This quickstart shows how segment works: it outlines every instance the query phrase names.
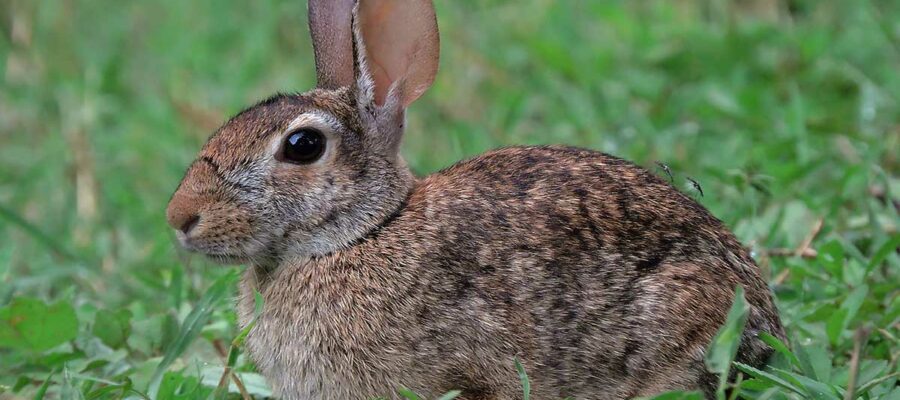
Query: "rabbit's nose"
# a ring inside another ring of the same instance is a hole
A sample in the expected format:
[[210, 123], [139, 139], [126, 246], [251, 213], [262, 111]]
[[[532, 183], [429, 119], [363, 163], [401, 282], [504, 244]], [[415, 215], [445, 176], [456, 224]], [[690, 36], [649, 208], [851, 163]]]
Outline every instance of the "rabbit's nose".
[[197, 224], [200, 220], [199, 211], [196, 204], [197, 199], [190, 195], [180, 190], [175, 193], [170, 201], [166, 211], [167, 221], [172, 228], [180, 231], [187, 235]]

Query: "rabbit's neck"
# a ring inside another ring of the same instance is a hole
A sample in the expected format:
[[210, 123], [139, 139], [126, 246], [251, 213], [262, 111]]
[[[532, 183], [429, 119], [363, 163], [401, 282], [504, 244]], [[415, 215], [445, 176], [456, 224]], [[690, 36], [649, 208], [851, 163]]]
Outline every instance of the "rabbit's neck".
[[[265, 270], [271, 270], [283, 264], [294, 262], [293, 260], [324, 257], [353, 247], [378, 230], [404, 207], [416, 183], [416, 178], [403, 164], [391, 171], [371, 172], [372, 175], [364, 177], [356, 190], [358, 198], [339, 204], [333, 205], [331, 212], [320, 221], [311, 222], [312, 226], [306, 229], [297, 229], [285, 234], [273, 246], [270, 251], [274, 256], [271, 265], [260, 265]], [[380, 168], [372, 167], [376, 171]]]

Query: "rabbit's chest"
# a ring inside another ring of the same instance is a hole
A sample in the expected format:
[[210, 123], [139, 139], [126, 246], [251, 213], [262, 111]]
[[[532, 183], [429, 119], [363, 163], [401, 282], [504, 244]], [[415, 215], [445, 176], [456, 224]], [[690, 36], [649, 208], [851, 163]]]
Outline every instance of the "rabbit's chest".
[[[286, 399], [351, 398], [389, 394], [399, 382], [404, 360], [390, 354], [400, 354], [395, 345], [379, 330], [388, 327], [359, 311], [368, 309], [350, 296], [339, 299], [314, 295], [315, 291], [294, 290], [288, 291], [263, 289], [262, 293], [264, 302], [264, 310], [257, 318], [256, 325], [250, 332], [245, 343], [249, 354], [275, 391]], [[254, 319], [254, 288], [245, 281], [242, 285], [238, 309], [239, 319], [243, 327]]]

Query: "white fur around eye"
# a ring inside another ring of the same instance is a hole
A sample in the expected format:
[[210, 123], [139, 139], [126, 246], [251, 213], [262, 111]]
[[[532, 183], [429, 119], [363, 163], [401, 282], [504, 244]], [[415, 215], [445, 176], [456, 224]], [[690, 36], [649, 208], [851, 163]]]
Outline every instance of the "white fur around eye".
[[339, 138], [337, 131], [343, 128], [338, 119], [327, 113], [319, 111], [311, 111], [301, 114], [291, 121], [283, 132], [273, 139], [269, 146], [269, 159], [274, 162], [277, 154], [281, 150], [284, 140], [289, 133], [302, 128], [310, 128], [318, 130], [325, 136], [326, 140], [325, 151], [317, 163], [328, 158], [333, 151], [334, 146], [337, 142]]

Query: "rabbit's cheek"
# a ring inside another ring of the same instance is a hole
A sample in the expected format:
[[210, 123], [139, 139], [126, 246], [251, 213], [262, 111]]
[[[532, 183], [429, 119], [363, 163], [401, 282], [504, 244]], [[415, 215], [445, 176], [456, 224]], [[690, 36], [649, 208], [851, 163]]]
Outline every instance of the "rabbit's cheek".
[[283, 219], [296, 223], [302, 222], [322, 210], [323, 205], [331, 201], [339, 183], [330, 170], [330, 164], [311, 166], [284, 166], [273, 171], [272, 178], [269, 185], [274, 189], [270, 201], [271, 205]]

